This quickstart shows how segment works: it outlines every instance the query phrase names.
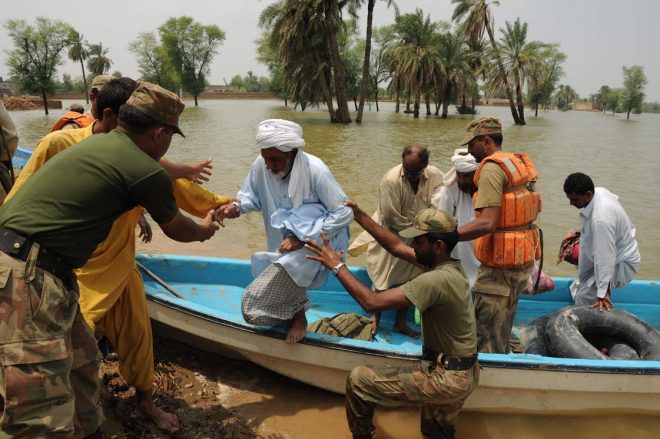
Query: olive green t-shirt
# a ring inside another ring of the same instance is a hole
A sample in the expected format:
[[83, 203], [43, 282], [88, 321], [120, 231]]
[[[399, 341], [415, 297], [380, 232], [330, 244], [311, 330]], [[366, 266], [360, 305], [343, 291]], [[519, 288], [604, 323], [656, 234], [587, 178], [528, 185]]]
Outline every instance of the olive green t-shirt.
[[61, 255], [75, 268], [82, 266], [92, 254], [98, 244], [105, 239], [115, 219], [128, 210], [137, 205], [145, 207], [155, 221], [160, 224], [171, 221], [178, 212], [173, 193], [171, 178], [159, 164], [144, 152], [124, 133], [115, 130], [107, 134], [96, 134], [57, 154], [26, 182], [16, 195], [0, 208], [0, 226], [10, 229]]
[[458, 357], [465, 357], [475, 354], [477, 350], [475, 312], [466, 275], [459, 261], [453, 260], [438, 265], [431, 270], [420, 275], [400, 287], [405, 295], [419, 310], [421, 314], [422, 337], [424, 346], [436, 352]]
[[502, 203], [502, 196], [508, 181], [505, 171], [496, 163], [491, 161], [484, 164], [479, 176], [478, 185], [478, 191], [476, 195], [475, 210], [487, 207], [501, 207]]

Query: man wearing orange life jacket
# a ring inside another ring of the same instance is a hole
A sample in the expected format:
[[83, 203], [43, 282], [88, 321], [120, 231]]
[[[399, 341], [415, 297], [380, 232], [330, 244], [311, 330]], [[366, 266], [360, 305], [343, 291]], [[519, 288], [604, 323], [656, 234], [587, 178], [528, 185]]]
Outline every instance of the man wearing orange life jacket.
[[74, 129], [87, 127], [95, 121], [93, 117], [86, 115], [76, 111], [69, 111], [59, 118], [51, 128], [49, 132], [52, 132], [60, 130]]
[[458, 228], [461, 241], [474, 240], [475, 255], [481, 263], [473, 288], [477, 326], [478, 352], [505, 353], [510, 352], [510, 335], [517, 306], [519, 293], [525, 289], [535, 261], [541, 257], [539, 230], [533, 223], [541, 210], [541, 196], [533, 187], [539, 176], [532, 162], [526, 154], [515, 154], [502, 151], [502, 131], [500, 121], [493, 116], [483, 116], [472, 121], [466, 128], [467, 134], [462, 143], [480, 164], [474, 178], [478, 191], [474, 196], [475, 220]]

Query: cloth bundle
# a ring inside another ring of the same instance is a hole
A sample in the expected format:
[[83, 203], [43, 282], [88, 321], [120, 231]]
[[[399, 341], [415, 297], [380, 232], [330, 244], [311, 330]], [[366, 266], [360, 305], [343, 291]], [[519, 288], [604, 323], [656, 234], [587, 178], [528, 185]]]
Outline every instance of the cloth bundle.
[[558, 254], [557, 265], [563, 261], [570, 263], [577, 266], [579, 258], [579, 252], [580, 232], [578, 231], [576, 232], [569, 232], [564, 238], [561, 242]]

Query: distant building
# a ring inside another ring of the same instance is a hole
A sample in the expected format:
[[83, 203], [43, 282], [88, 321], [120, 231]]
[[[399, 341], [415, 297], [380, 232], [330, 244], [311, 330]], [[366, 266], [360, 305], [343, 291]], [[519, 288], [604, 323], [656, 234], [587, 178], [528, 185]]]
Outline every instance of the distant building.
[[205, 90], [204, 93], [229, 93], [238, 92], [239, 88], [234, 86], [228, 85], [208, 85]]

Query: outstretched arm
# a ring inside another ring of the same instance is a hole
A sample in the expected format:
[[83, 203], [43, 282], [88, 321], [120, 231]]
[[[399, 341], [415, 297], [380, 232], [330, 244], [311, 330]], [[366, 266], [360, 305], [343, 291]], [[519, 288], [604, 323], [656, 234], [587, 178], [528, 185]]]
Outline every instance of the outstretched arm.
[[[355, 277], [345, 265], [340, 268], [337, 276], [341, 283], [351, 295], [366, 312], [373, 312], [388, 309], [397, 309], [407, 307], [412, 304], [400, 288], [393, 288], [380, 293], [376, 293], [369, 288]], [[308, 239], [304, 246], [316, 255], [306, 255], [306, 258], [318, 261], [323, 264], [326, 268], [331, 269], [341, 263], [341, 253], [335, 251], [330, 245], [327, 236], [323, 233], [321, 233], [323, 243], [322, 245]]]
[[418, 264], [413, 248], [407, 245], [396, 235], [386, 228], [378, 224], [352, 201], [348, 200], [345, 204], [353, 210], [354, 218], [368, 233], [372, 235], [380, 245], [390, 253], [397, 257], [413, 264]]
[[166, 170], [173, 180], [182, 178], [198, 184], [202, 184], [208, 181], [211, 174], [211, 170], [213, 167], [211, 163], [212, 159], [210, 158], [204, 161], [188, 164], [174, 163], [165, 158], [161, 158], [159, 162], [162, 167]]

